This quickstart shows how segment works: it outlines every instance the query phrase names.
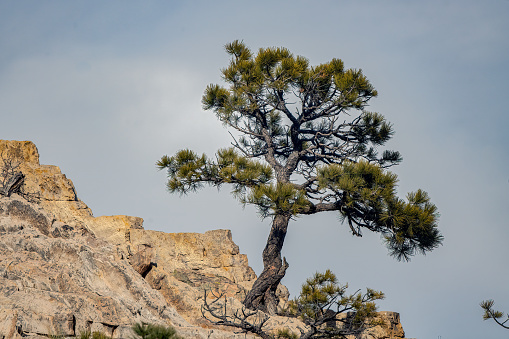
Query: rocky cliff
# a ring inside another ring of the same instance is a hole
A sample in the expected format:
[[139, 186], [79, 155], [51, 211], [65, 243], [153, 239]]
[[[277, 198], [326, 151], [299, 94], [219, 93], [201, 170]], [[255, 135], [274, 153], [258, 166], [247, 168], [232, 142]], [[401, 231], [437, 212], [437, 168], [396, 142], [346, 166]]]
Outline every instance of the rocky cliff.
[[[205, 289], [216, 289], [225, 294], [233, 307], [241, 307], [240, 302], [257, 277], [248, 264], [247, 257], [240, 253], [228, 230], [216, 230], [203, 233], [167, 233], [145, 230], [141, 218], [126, 216], [112, 216], [94, 217], [90, 209], [78, 198], [72, 182], [55, 166], [40, 165], [38, 151], [32, 142], [0, 141], [0, 168], [5, 169], [0, 176], [0, 184], [5, 185], [6, 171], [22, 172], [24, 176], [23, 186], [16, 193], [0, 195], [0, 338], [45, 337], [52, 335], [73, 336], [85, 331], [99, 331], [116, 338], [131, 337], [130, 326], [136, 322], [147, 322], [174, 326], [184, 338], [255, 338], [213, 326], [202, 317], [201, 306]], [[386, 326], [373, 328], [362, 334], [361, 338], [404, 338], [398, 314], [393, 312], [380, 312], [380, 317], [385, 320]], [[271, 328], [286, 327], [296, 331], [305, 325], [295, 319], [274, 317], [267, 323]], [[278, 293], [283, 303], [288, 299], [288, 291], [281, 285]]]

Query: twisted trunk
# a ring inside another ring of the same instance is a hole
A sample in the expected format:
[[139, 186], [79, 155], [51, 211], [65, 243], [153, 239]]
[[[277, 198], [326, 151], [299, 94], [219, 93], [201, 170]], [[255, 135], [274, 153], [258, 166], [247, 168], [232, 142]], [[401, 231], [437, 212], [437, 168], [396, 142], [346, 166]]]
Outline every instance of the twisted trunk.
[[276, 290], [288, 267], [286, 259], [281, 257], [281, 251], [287, 231], [288, 224], [290, 219], [290, 215], [280, 215], [278, 214], [274, 216], [271, 229], [266, 246], [263, 252], [263, 259], [264, 269], [254, 284], [251, 290], [247, 295], [244, 301], [244, 305], [249, 309], [260, 310], [272, 315], [277, 313], [278, 299], [276, 296]]

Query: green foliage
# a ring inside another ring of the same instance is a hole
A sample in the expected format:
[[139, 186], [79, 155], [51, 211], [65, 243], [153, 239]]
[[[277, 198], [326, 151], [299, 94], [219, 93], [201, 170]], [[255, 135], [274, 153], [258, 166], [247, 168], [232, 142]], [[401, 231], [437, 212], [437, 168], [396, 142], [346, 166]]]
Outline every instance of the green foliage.
[[[336, 276], [329, 270], [323, 273], [316, 273], [303, 284], [300, 295], [290, 302], [286, 311], [288, 315], [301, 318], [303, 322], [309, 326], [309, 330], [304, 337], [309, 338], [342, 338], [347, 335], [357, 334], [369, 327], [384, 324], [375, 317], [377, 309], [375, 301], [385, 298], [383, 293], [368, 288], [364, 294], [358, 291], [353, 294], [347, 294], [348, 285], [339, 285]], [[342, 312], [345, 316], [339, 316]]]
[[382, 114], [364, 110], [371, 98], [377, 96], [377, 92], [360, 69], [345, 69], [343, 61], [336, 59], [313, 67], [305, 57], [293, 55], [288, 49], [280, 47], [261, 48], [255, 54], [241, 41], [236, 40], [226, 45], [225, 50], [231, 57], [230, 64], [221, 71], [226, 86], [211, 84], [207, 87], [202, 99], [203, 108], [214, 112], [219, 120], [239, 136], [234, 138], [233, 148], [219, 150], [213, 160], [189, 150], [178, 151], [174, 156], [163, 156], [157, 164], [158, 168], [168, 170], [168, 191], [186, 194], [208, 184], [219, 188], [224, 184], [232, 184], [232, 193], [242, 204], [254, 204], [263, 216], [312, 214], [325, 211], [337, 211], [343, 221], [347, 222], [353, 234], [361, 236], [364, 229], [380, 233], [383, 237], [391, 255], [400, 260], [407, 260], [416, 253], [426, 253], [441, 245], [443, 238], [438, 229], [438, 211], [422, 189], [408, 194], [406, 201], [396, 195], [397, 176], [386, 169], [401, 162], [400, 152], [389, 150], [378, 151], [394, 134], [392, 126]]
[[[85, 339], [109, 339], [112, 338], [100, 332], [96, 331], [92, 332], [88, 331], [85, 331], [74, 337], [74, 338]], [[52, 339], [62, 339], [66, 338], [66, 336], [62, 334], [50, 334], [48, 337]]]
[[133, 339], [182, 339], [181, 337], [176, 334], [176, 330], [171, 326], [165, 327], [165, 326], [143, 323], [135, 323], [132, 328], [136, 336]]
[[362, 160], [358, 162], [351, 162], [347, 161], [340, 165], [336, 164], [332, 164], [322, 167], [318, 171], [318, 183], [320, 189], [339, 190], [343, 192], [343, 203], [345, 207], [352, 208], [359, 202], [370, 207], [380, 210], [386, 201], [390, 201], [394, 198], [397, 179], [396, 175], [382, 170], [378, 165]]
[[287, 183], [278, 183], [275, 185], [271, 184], [255, 186], [247, 197], [242, 199], [242, 203], [248, 203], [257, 205], [263, 217], [272, 214], [286, 214], [297, 215], [303, 209], [309, 205], [308, 201], [305, 196], [305, 192], [301, 190], [296, 189], [294, 185]]
[[82, 339], [90, 339], [92, 334], [91, 333], [90, 331], [84, 331], [86, 332], [81, 332], [79, 336], [75, 337], [77, 338]]
[[[135, 335], [132, 339], [182, 339], [182, 337], [178, 336], [175, 329], [170, 326], [167, 327], [158, 325], [143, 323], [135, 323], [132, 328]], [[110, 337], [100, 332], [96, 331], [93, 332], [87, 331], [81, 333], [75, 338], [84, 339], [110, 339]], [[65, 336], [61, 335], [50, 335], [49, 337], [53, 339], [58, 339], [65, 338]]]
[[65, 337], [64, 335], [58, 334], [50, 334], [49, 333], [48, 338], [53, 339], [64, 339]]
[[443, 238], [437, 227], [438, 214], [436, 206], [431, 203], [427, 193], [419, 189], [416, 193], [412, 192], [407, 195], [408, 203], [400, 199], [395, 199], [388, 205], [388, 209], [386, 213], [382, 214], [381, 221], [390, 232], [385, 232], [385, 240], [391, 254], [400, 260], [402, 259], [409, 260], [409, 256], [413, 255], [417, 252], [424, 254], [439, 246], [442, 242]]
[[273, 178], [272, 169], [266, 165], [239, 155], [233, 148], [219, 150], [216, 155], [217, 162], [210, 161], [204, 154], [200, 156], [189, 150], [182, 150], [172, 157], [164, 156], [156, 165], [161, 169], [166, 168], [171, 178], [168, 182], [167, 186], [170, 192], [177, 192], [185, 194], [201, 187], [203, 183], [219, 187], [225, 183], [232, 184], [234, 188], [232, 192], [243, 204], [256, 204], [263, 216], [278, 213], [298, 214], [301, 209], [308, 205], [304, 191], [296, 189], [292, 184], [279, 183], [275, 185], [270, 183]]
[[[302, 134], [317, 146], [328, 144], [335, 139], [343, 139], [338, 135], [315, 135], [315, 131], [331, 132], [330, 119], [352, 109], [363, 109], [369, 100], [378, 94], [360, 70], [345, 70], [341, 60], [335, 59], [315, 67], [310, 67], [307, 59], [300, 56], [296, 57], [285, 48], [262, 48], [255, 57], [242, 42], [236, 41], [226, 46], [226, 50], [232, 57], [230, 65], [222, 71], [224, 81], [231, 86], [227, 88], [214, 84], [209, 85], [206, 89], [202, 101], [204, 109], [213, 110], [223, 123], [246, 135], [249, 139], [242, 139], [244, 148], [252, 157], [266, 152], [266, 131], [272, 140], [280, 156], [287, 157], [288, 147], [300, 145], [289, 145], [297, 140], [288, 135], [289, 130], [285, 121], [280, 117], [284, 114], [296, 127], [305, 126], [312, 132], [307, 134], [303, 129], [294, 131]], [[392, 133], [392, 127], [384, 121], [383, 116], [376, 113], [366, 113], [354, 124], [345, 124], [336, 131], [361, 137], [359, 147], [371, 141], [381, 144], [388, 139]], [[291, 112], [286, 102], [296, 99], [302, 103], [301, 112]], [[323, 139], [329, 139], [325, 144]]]
[[322, 167], [318, 170], [319, 188], [334, 191], [342, 191], [342, 205], [341, 210], [343, 219], [347, 219], [354, 234], [361, 235], [361, 227], [385, 234], [386, 242], [393, 256], [406, 260], [417, 251], [423, 254], [437, 247], [443, 239], [437, 228], [438, 213], [435, 205], [431, 203], [427, 193], [421, 190], [407, 195], [407, 202], [398, 198], [395, 193], [397, 178], [395, 174], [385, 171], [378, 165], [362, 160], [358, 162], [346, 162], [341, 165], [333, 164]]
[[109, 339], [110, 337], [100, 332], [94, 331], [96, 332], [85, 331], [87, 332], [83, 332], [76, 338], [83, 339]]
[[376, 306], [375, 301], [385, 298], [382, 292], [369, 289], [363, 294], [359, 292], [349, 295], [346, 292], [348, 285], [339, 285], [336, 276], [329, 269], [324, 273], [317, 273], [311, 278], [307, 279], [305, 284], [303, 284], [300, 295], [289, 303], [289, 311], [291, 315], [300, 317], [306, 324], [322, 324], [331, 319], [334, 319], [337, 314], [345, 312], [355, 312], [353, 323], [357, 326], [364, 324], [366, 320], [375, 316], [376, 312]]
[[275, 339], [298, 339], [299, 337], [298, 335], [294, 333], [287, 329], [279, 329], [275, 337]]
[[228, 183], [234, 185], [234, 193], [239, 194], [244, 193], [246, 188], [267, 184], [272, 178], [272, 171], [270, 167], [259, 162], [241, 156], [232, 148], [218, 150], [216, 154], [216, 162], [209, 160], [204, 154], [200, 156], [190, 150], [182, 150], [176, 153], [174, 157], [163, 156], [161, 160], [156, 163], [159, 169], [167, 169], [170, 179], [167, 185], [170, 192], [177, 192], [184, 194], [202, 187], [203, 183], [219, 187], [223, 184]]
[[483, 316], [483, 320], [493, 319], [496, 323], [506, 329], [509, 329], [509, 325], [506, 325], [507, 322], [509, 322], [509, 314], [507, 315], [507, 319], [503, 321], [500, 319], [504, 317], [504, 313], [500, 311], [496, 310], [493, 309], [494, 301], [494, 300], [489, 299], [491, 300], [486, 300], [481, 302], [480, 305], [482, 309], [483, 307], [484, 312]]

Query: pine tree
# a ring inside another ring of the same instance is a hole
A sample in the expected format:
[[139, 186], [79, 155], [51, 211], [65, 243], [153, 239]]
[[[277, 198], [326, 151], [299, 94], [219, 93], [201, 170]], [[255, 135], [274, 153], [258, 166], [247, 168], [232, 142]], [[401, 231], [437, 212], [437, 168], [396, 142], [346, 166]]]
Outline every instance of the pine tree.
[[408, 194], [406, 201], [396, 195], [397, 176], [386, 169], [401, 162], [400, 152], [385, 150], [380, 155], [378, 148], [386, 143], [393, 135], [392, 126], [381, 114], [365, 110], [370, 99], [377, 96], [377, 92], [360, 70], [344, 68], [343, 62], [338, 59], [316, 66], [310, 66], [308, 60], [301, 56], [295, 56], [286, 48], [261, 48], [255, 56], [242, 41], [235, 41], [224, 46], [231, 59], [229, 66], [221, 71], [227, 87], [212, 84], [207, 87], [202, 99], [204, 109], [213, 111], [219, 120], [236, 134], [230, 148], [220, 149], [213, 159], [186, 149], [179, 151], [173, 156], [163, 156], [156, 166], [167, 170], [169, 191], [184, 194], [199, 189], [205, 184], [217, 187], [227, 184], [232, 184], [232, 194], [243, 203], [257, 206], [262, 216], [272, 218], [272, 226], [263, 255], [264, 268], [244, 302], [248, 308], [263, 310], [274, 315], [277, 307], [276, 289], [289, 265], [280, 255], [291, 217], [330, 211], [338, 213], [354, 235], [362, 237], [363, 230], [381, 233], [391, 254], [399, 260], [407, 260], [415, 254], [429, 252], [441, 244], [442, 236], [437, 227], [439, 212], [422, 189]]
[[[339, 285], [336, 275], [329, 270], [323, 273], [317, 272], [302, 285], [301, 292], [298, 297], [290, 301], [288, 309], [289, 315], [298, 317], [308, 326], [309, 330], [301, 335], [300, 339], [319, 338], [344, 338], [348, 335], [358, 335], [368, 328], [377, 325], [383, 325], [383, 321], [376, 319], [376, 312], [377, 308], [375, 301], [385, 298], [383, 293], [369, 288], [362, 294], [359, 289], [356, 293], [350, 295], [346, 293], [348, 285]], [[338, 317], [341, 313], [345, 317]]]

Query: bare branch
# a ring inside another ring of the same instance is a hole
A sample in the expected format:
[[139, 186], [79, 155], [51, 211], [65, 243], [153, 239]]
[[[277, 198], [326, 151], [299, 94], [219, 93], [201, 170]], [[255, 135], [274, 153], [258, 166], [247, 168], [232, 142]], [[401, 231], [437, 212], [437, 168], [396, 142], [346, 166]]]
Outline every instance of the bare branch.
[[0, 170], [0, 195], [7, 197], [9, 197], [13, 194], [18, 194], [26, 200], [32, 202], [39, 201], [41, 195], [30, 192], [26, 192], [24, 189], [24, 184], [25, 176], [19, 169], [21, 166], [21, 161], [13, 156], [6, 154], [7, 153], [4, 149], [0, 155], [0, 162], [2, 166]]
[[211, 291], [212, 296], [214, 299], [210, 304], [207, 300], [207, 292], [205, 289], [204, 294], [204, 303], [201, 308], [202, 316], [213, 324], [226, 326], [240, 329], [242, 333], [253, 333], [258, 335], [265, 339], [273, 339], [273, 336], [263, 330], [263, 328], [269, 319], [267, 315], [260, 311], [252, 311], [244, 307], [235, 310], [229, 309], [227, 304], [228, 302], [224, 293], [219, 294], [216, 292]]

